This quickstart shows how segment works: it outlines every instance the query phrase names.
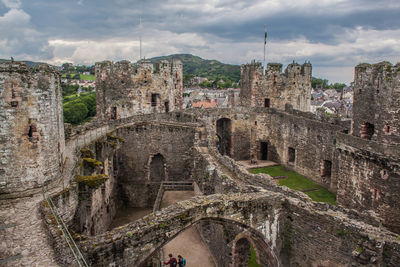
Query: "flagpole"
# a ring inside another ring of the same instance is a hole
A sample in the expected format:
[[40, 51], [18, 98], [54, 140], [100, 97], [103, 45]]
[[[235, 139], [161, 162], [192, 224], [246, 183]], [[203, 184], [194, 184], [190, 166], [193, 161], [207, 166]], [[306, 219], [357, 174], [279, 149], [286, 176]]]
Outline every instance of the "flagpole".
[[140, 46], [140, 58], [139, 60], [143, 59], [142, 58], [142, 35], [141, 37], [142, 32], [141, 17], [140, 15], [139, 22], [139, 30]]
[[264, 50], [263, 65], [263, 75], [265, 75], [265, 62], [266, 46], [266, 26], [264, 23]]

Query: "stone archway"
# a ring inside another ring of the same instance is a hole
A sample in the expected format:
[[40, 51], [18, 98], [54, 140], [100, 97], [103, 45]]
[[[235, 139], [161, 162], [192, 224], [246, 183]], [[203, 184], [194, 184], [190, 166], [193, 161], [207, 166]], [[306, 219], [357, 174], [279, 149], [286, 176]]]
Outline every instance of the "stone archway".
[[222, 155], [232, 156], [232, 149], [233, 145], [232, 138], [232, 123], [230, 119], [226, 118], [221, 118], [216, 121], [217, 146], [217, 147], [219, 151]]
[[262, 266], [279, 266], [278, 261], [269, 247], [265, 242], [256, 235], [252, 234], [246, 231], [237, 235], [233, 242], [232, 253], [232, 267], [247, 267], [250, 258], [251, 252], [251, 246], [254, 250], [256, 255], [256, 259], [258, 263]]
[[[260, 232], [248, 226], [233, 220], [221, 218], [214, 218], [210, 217], [208, 218], [202, 218], [184, 227], [178, 232], [172, 235], [157, 247], [154, 248], [152, 252], [145, 259], [141, 259], [139, 266], [142, 267], [147, 267], [150, 261], [163, 246], [188, 228], [198, 226], [199, 223], [205, 222], [228, 226], [235, 226], [240, 228], [243, 230], [238, 234], [229, 242], [232, 246], [231, 262], [227, 261], [225, 266], [236, 267], [247, 267], [250, 254], [250, 245], [255, 249], [257, 262], [262, 266], [279, 267], [281, 266], [280, 260], [276, 255], [263, 236]], [[247, 252], [248, 257], [242, 257], [242, 254]], [[222, 251], [218, 250], [220, 254]]]
[[233, 252], [232, 254], [233, 258], [232, 267], [243, 267], [247, 266], [251, 255], [251, 249], [252, 245], [247, 238], [241, 238], [234, 243]]
[[165, 160], [164, 156], [159, 153], [154, 155], [150, 158], [149, 169], [149, 180], [153, 182], [158, 182], [165, 181], [167, 177]]

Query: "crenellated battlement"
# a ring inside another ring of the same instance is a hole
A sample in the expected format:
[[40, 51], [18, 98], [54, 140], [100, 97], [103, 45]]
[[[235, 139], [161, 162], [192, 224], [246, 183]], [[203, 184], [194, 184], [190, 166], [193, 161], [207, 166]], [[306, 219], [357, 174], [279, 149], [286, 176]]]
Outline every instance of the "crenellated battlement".
[[135, 66], [128, 61], [122, 61], [114, 63], [109, 61], [100, 62], [95, 64], [96, 74], [96, 86], [102, 90], [96, 90], [97, 100], [97, 116], [103, 119], [112, 120], [120, 118], [129, 117], [136, 114], [141, 114], [157, 112], [169, 112], [181, 108], [183, 83], [183, 66], [180, 60], [174, 60], [170, 62], [166, 60], [162, 60], [157, 63], [155, 69], [152, 62], [148, 60], [139, 60]]
[[284, 110], [286, 104], [292, 105], [294, 109], [305, 111], [309, 110], [311, 95], [311, 79], [312, 67], [308, 61], [302, 65], [294, 62], [288, 65], [284, 72], [282, 72], [282, 64], [278, 63], [269, 63], [264, 74], [262, 64], [254, 61], [249, 64], [241, 65], [241, 105], [247, 106], [272, 107], [279, 109]]

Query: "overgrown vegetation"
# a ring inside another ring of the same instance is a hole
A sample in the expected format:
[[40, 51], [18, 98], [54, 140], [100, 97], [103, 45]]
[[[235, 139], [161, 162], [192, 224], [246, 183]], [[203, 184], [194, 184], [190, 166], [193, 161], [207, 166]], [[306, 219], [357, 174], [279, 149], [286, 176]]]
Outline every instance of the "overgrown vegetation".
[[80, 175], [76, 176], [75, 181], [79, 183], [84, 183], [88, 186], [92, 188], [98, 187], [99, 186], [103, 184], [109, 177], [105, 174], [96, 174], [94, 175], [86, 176], [82, 176]]
[[331, 192], [325, 188], [317, 184], [311, 180], [293, 171], [290, 171], [279, 165], [275, 166], [260, 168], [250, 169], [249, 172], [254, 174], [261, 173], [265, 173], [271, 175], [272, 177], [281, 176], [287, 176], [287, 178], [279, 179], [279, 185], [286, 186], [292, 189], [300, 191], [315, 189], [315, 190], [304, 192], [306, 194], [314, 201], [321, 202], [325, 202], [336, 206], [336, 196]]

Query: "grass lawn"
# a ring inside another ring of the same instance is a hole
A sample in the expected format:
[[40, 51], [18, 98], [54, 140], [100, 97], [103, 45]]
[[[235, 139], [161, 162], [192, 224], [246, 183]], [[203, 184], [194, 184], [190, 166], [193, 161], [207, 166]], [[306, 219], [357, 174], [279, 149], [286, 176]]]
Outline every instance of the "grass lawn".
[[285, 167], [281, 166], [273, 166], [269, 167], [249, 169], [249, 172], [255, 174], [261, 173], [265, 173], [274, 176], [287, 176], [287, 178], [279, 179], [279, 185], [283, 185], [295, 190], [301, 191], [304, 190], [318, 188], [318, 190], [306, 192], [303, 193], [307, 194], [313, 201], [322, 202], [326, 202], [331, 204], [336, 205], [336, 196], [332, 193], [323, 187], [317, 184], [311, 180], [293, 171], [288, 171]]
[[81, 80], [95, 80], [95, 76], [93, 75], [85, 75], [81, 74], [80, 77]]
[[[95, 80], [95, 76], [94, 75], [90, 75], [76, 74], [71, 74], [71, 78], [75, 77], [75, 75], [80, 75], [80, 80]], [[64, 74], [60, 77], [65, 78], [66, 78], [66, 74]]]
[[256, 254], [254, 249], [251, 245], [250, 250], [251, 248], [251, 254], [248, 262], [248, 266], [251, 267], [259, 267], [262, 265], [258, 264], [258, 263], [256, 259]]

